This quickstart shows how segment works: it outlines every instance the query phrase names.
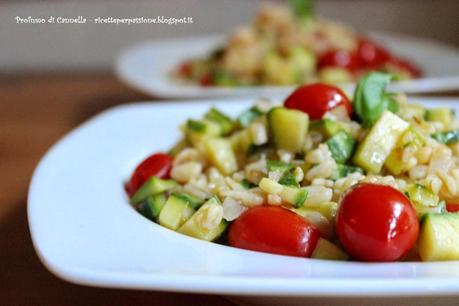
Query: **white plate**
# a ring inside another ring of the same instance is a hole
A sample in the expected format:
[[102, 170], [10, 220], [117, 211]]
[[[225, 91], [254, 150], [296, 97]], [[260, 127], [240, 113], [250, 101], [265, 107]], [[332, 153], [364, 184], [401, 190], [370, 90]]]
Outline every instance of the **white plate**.
[[[376, 264], [366, 263], [325, 261], [274, 255], [243, 250], [198, 240], [176, 233], [149, 221], [131, 208], [124, 193], [123, 184], [137, 164], [147, 155], [158, 150], [167, 150], [179, 137], [178, 125], [189, 117], [198, 118], [211, 106], [211, 102], [172, 103], [133, 104], [116, 107], [97, 116], [74, 130], [55, 145], [40, 162], [33, 176], [29, 192], [28, 217], [34, 245], [39, 256], [48, 269], [60, 277], [75, 283], [98, 286], [223, 294], [288, 296], [306, 297], [311, 296], [359, 296], [446, 295], [459, 294], [459, 262], [437, 263], [405, 262]], [[253, 102], [247, 99], [213, 104], [234, 116]], [[443, 100], [446, 105], [457, 107], [459, 100]]]
[[[116, 62], [116, 72], [119, 78], [131, 86], [153, 96], [168, 98], [198, 98], [243, 95], [251, 94], [258, 96], [290, 92], [293, 87], [289, 86], [267, 86], [230, 88], [204, 87], [177, 82], [169, 77], [170, 71], [187, 58], [206, 55], [215, 47], [225, 40], [222, 36], [209, 36], [207, 37], [194, 37], [141, 43], [121, 53]], [[393, 90], [411, 93], [434, 92], [459, 89], [459, 51], [452, 47], [434, 41], [393, 34], [371, 33], [369, 35], [397, 54], [411, 59], [421, 67], [424, 73], [424, 78], [410, 81], [405, 81], [397, 83], [392, 86]], [[343, 88], [350, 88], [348, 84]]]

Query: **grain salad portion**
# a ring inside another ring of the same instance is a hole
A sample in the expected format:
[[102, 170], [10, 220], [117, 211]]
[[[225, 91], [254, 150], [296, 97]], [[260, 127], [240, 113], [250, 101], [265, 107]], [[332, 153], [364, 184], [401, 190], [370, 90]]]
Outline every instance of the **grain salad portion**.
[[139, 164], [126, 185], [131, 205], [145, 217], [167, 228], [198, 239], [217, 242], [240, 248], [277, 254], [323, 259], [375, 261], [419, 260], [459, 260], [459, 214], [455, 213], [459, 208], [459, 125], [451, 109], [442, 107], [428, 109], [421, 105], [409, 103], [405, 95], [385, 92], [392, 76], [374, 71], [360, 79], [352, 99], [337, 87], [318, 83], [297, 88], [282, 104], [260, 99], [236, 118], [231, 118], [214, 107], [200, 118], [188, 119], [180, 128], [184, 135], [169, 152], [153, 154]]
[[[317, 82], [337, 83], [352, 82], [370, 70], [375, 70], [389, 72], [395, 75], [397, 79], [413, 79], [421, 76], [421, 71], [412, 60], [404, 59], [346, 24], [314, 15], [313, 0], [290, 0], [290, 6], [276, 5], [265, 5], [256, 14], [250, 23], [239, 27], [232, 32], [227, 40], [208, 54], [184, 60], [175, 67], [171, 74], [175, 80], [206, 86], [225, 86], [294, 85]], [[391, 49], [397, 46], [386, 46]]]

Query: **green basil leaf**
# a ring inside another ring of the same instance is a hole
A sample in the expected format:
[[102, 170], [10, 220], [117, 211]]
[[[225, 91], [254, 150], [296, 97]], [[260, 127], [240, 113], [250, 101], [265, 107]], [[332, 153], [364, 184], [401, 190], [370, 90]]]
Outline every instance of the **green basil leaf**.
[[400, 106], [398, 102], [393, 98], [393, 95], [389, 94], [385, 94], [384, 97], [385, 103], [387, 103], [387, 110], [391, 111], [392, 113], [397, 114], [399, 110]]
[[390, 82], [392, 77], [392, 75], [378, 72], [371, 72], [363, 77], [358, 83], [355, 91], [353, 103], [354, 109], [356, 113], [363, 122], [364, 126], [368, 127], [374, 124], [374, 123], [389, 106], [389, 100], [385, 98], [385, 89]]
[[278, 172], [284, 173], [292, 169], [292, 164], [278, 160], [268, 160], [267, 163], [268, 172], [275, 171], [280, 171]]
[[300, 20], [308, 20], [313, 16], [314, 12], [314, 7], [313, 0], [290, 0], [291, 7], [295, 16]]
[[299, 184], [296, 180], [295, 175], [290, 172], [286, 172], [279, 181], [279, 184], [286, 186], [289, 186], [299, 188], [300, 185]]

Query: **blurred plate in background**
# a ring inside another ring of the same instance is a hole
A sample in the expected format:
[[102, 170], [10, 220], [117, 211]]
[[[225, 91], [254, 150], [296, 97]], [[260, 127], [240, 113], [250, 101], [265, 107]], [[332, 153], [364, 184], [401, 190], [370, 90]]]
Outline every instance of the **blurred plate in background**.
[[[171, 78], [170, 73], [175, 67], [188, 58], [206, 55], [225, 40], [223, 36], [207, 36], [205, 37], [191, 37], [179, 39], [161, 40], [141, 43], [126, 50], [118, 57], [116, 64], [116, 72], [119, 78], [134, 88], [156, 97], [167, 98], [198, 98], [249, 95], [264, 96], [272, 94], [285, 94], [292, 90], [293, 86], [268, 86], [223, 88], [219, 87], [204, 87], [197, 85], [181, 83]], [[424, 74], [423, 78], [407, 81], [403, 81], [393, 84], [391, 89], [395, 91], [402, 91], [408, 93], [420, 93], [459, 90], [459, 50], [445, 44], [430, 40], [395, 34], [379, 33], [368, 33], [375, 41], [380, 43], [395, 53], [412, 60], [420, 66]], [[351, 89], [353, 84], [343, 84], [344, 89]]]

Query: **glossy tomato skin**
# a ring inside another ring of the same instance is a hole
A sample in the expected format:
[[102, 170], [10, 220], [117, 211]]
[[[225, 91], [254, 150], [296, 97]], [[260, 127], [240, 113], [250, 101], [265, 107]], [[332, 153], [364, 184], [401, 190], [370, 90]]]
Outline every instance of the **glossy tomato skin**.
[[448, 203], [450, 202], [446, 203], [446, 210], [451, 213], [458, 212], [459, 212], [459, 204], [455, 203]]
[[358, 66], [358, 60], [355, 54], [344, 50], [331, 50], [321, 55], [319, 59], [318, 64], [319, 69], [327, 67], [339, 67], [347, 69], [351, 71], [355, 70]]
[[352, 107], [349, 100], [342, 90], [337, 87], [319, 83], [315, 83], [317, 84], [305, 85], [298, 88], [284, 101], [284, 106], [287, 108], [300, 110], [308, 114], [310, 118], [314, 120], [319, 119], [328, 111], [342, 105], [344, 105], [350, 115], [352, 111]]
[[415, 211], [407, 197], [399, 191], [389, 186], [373, 184], [360, 184], [346, 193], [341, 202], [337, 215], [337, 234], [344, 248], [355, 258], [365, 261], [394, 261], [402, 258], [412, 249], [416, 242], [419, 231], [419, 223]]
[[148, 157], [139, 164], [136, 168], [132, 175], [130, 180], [126, 186], [126, 191], [131, 197], [150, 177], [155, 176], [161, 178], [169, 178], [173, 160], [172, 156], [162, 153], [157, 153]]
[[391, 57], [390, 53], [386, 50], [380, 46], [370, 40], [366, 38], [360, 38], [358, 43], [357, 54], [358, 61], [361, 68], [378, 68], [382, 65], [386, 63]]
[[316, 227], [300, 216], [293, 212], [284, 208], [276, 206], [258, 206], [248, 210], [232, 223], [229, 233], [229, 244], [234, 247], [256, 251], [301, 257], [310, 257], [320, 237], [320, 232]]

